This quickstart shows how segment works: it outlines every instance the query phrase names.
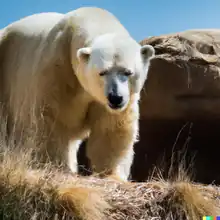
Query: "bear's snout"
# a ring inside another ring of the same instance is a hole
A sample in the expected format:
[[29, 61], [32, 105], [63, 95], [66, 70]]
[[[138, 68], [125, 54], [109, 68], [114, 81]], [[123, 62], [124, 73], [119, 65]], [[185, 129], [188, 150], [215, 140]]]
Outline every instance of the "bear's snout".
[[117, 94], [111, 93], [109, 93], [108, 96], [109, 105], [112, 109], [116, 109], [120, 108], [124, 106], [123, 97], [123, 96]]

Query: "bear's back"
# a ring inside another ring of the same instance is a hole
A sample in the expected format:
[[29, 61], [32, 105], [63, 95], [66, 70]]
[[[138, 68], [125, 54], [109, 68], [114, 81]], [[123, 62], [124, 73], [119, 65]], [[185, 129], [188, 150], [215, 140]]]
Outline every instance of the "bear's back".
[[65, 18], [71, 20], [72, 24], [78, 28], [79, 32], [83, 33], [84, 36], [85, 34], [88, 41], [89, 41], [98, 36], [102, 34], [111, 33], [115, 33], [125, 35], [129, 35], [128, 31], [126, 29], [114, 15], [106, 10], [100, 8], [92, 7], [83, 7], [78, 9], [77, 9], [66, 14]]
[[43, 13], [39, 13], [28, 16], [25, 17], [10, 24], [2, 30], [6, 30], [9, 33], [17, 33], [22, 34], [27, 36], [29, 35], [33, 35], [44, 34], [42, 33], [48, 34], [51, 30], [64, 16], [64, 14], [62, 14], [54, 12], [47, 12]]

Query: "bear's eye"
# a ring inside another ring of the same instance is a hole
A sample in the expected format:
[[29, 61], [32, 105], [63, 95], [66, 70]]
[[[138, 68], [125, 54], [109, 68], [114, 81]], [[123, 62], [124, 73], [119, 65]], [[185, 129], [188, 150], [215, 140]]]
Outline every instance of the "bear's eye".
[[126, 76], [131, 76], [132, 74], [132, 72], [130, 71], [126, 71], [122, 73]]
[[103, 71], [98, 74], [101, 76], [102, 76], [106, 75], [107, 71]]

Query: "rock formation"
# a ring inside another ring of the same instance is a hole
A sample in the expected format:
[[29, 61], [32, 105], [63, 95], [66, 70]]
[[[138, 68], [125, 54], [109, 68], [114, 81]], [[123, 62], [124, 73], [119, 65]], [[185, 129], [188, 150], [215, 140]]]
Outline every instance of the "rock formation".
[[183, 32], [162, 36], [149, 38], [142, 41], [141, 44], [150, 44], [154, 46], [156, 51], [156, 56], [152, 63], [149, 73], [148, 80], [142, 93], [141, 106], [140, 137], [140, 141], [136, 146], [136, 156], [132, 172], [132, 178], [141, 181], [149, 177], [156, 164], [159, 169], [163, 177], [170, 177], [176, 176], [178, 171], [177, 167], [184, 165], [186, 169], [194, 180], [206, 183], [220, 183], [220, 76], [220, 30], [191, 30]]

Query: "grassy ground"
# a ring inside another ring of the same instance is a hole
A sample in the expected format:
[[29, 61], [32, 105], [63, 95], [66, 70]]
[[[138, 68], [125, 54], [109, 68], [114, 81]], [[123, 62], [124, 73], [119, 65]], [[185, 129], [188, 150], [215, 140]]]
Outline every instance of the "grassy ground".
[[124, 183], [111, 179], [99, 179], [94, 176], [90, 177], [77, 177], [65, 172], [60, 169], [51, 167], [49, 164], [40, 169], [33, 169], [34, 160], [30, 160], [30, 153], [20, 152], [15, 149], [11, 151], [2, 144], [1, 150], [0, 177], [0, 218], [5, 220], [18, 219], [26, 220], [33, 219], [72, 219], [101, 220], [105, 219], [118, 220], [134, 220], [147, 219], [151, 220], [160, 219], [166, 220], [176, 219], [180, 220], [184, 219], [193, 220], [202, 219], [202, 215], [220, 215], [220, 187], [212, 185], [206, 186], [189, 182], [186, 178], [179, 178], [175, 181], [171, 182], [160, 180], [152, 180], [145, 183]]

